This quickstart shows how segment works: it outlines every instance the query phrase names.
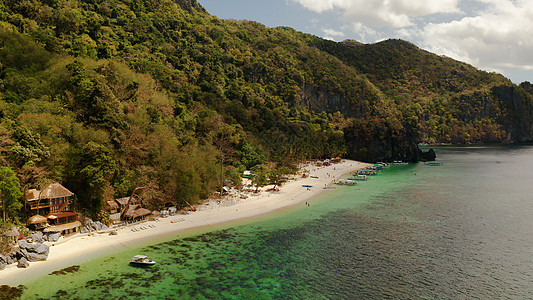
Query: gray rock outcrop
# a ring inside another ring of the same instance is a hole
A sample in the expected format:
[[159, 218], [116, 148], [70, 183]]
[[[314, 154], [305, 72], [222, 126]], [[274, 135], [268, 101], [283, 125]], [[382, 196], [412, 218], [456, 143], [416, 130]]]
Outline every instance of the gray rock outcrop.
[[17, 262], [16, 253], [15, 254], [14, 252], [9, 255], [5, 257], [7, 265], [13, 264]]
[[36, 251], [35, 252], [39, 254], [48, 256], [49, 252], [49, 246], [48, 246], [44, 244], [40, 244], [36, 249]]
[[6, 267], [8, 263], [7, 264], [7, 259], [4, 255], [0, 254], [0, 270], [2, 270]]
[[61, 235], [61, 233], [53, 233], [48, 235], [47, 240], [50, 242], [57, 242], [57, 241]]
[[44, 261], [47, 259], [48, 255], [49, 254], [41, 254], [34, 252], [30, 252], [24, 249], [20, 249], [19, 252], [20, 253], [22, 257], [26, 258], [29, 262], [40, 261]]
[[89, 220], [85, 225], [81, 227], [80, 232], [83, 233], [88, 233], [94, 231], [100, 231], [107, 230], [108, 228], [106, 225], [98, 221], [94, 222], [96, 221]]
[[21, 257], [18, 262], [18, 263], [17, 267], [20, 268], [25, 268], [29, 267], [29, 263], [27, 259], [23, 257]]
[[20, 240], [18, 243], [20, 248], [17, 252], [18, 256], [25, 258], [28, 262], [39, 261], [43, 261], [47, 259], [49, 252], [49, 248], [47, 245], [40, 243], [30, 243], [24, 240]]
[[40, 231], [38, 231], [31, 234], [31, 239], [35, 242], [42, 243], [43, 241], [43, 233]]

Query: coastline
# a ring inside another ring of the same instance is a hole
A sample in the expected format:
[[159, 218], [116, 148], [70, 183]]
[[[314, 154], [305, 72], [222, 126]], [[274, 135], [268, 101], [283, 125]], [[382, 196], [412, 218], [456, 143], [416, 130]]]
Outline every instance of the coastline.
[[[117, 235], [111, 235], [103, 233], [77, 234], [66, 239], [62, 238], [57, 243], [46, 243], [51, 247], [47, 261], [32, 262], [28, 268], [17, 268], [15, 264], [10, 265], [0, 272], [0, 285], [6, 285], [15, 286], [29, 282], [53, 272], [75, 264], [79, 264], [138, 245], [180, 233], [191, 231], [213, 226], [219, 226], [268, 214], [310, 201], [323, 192], [328, 190], [324, 188], [331, 185], [333, 180], [337, 179], [353, 171], [369, 166], [370, 164], [349, 160], [343, 160], [342, 162], [322, 167], [307, 165], [302, 168], [308, 171], [306, 178], [298, 177], [284, 184], [277, 192], [262, 192], [244, 199], [233, 199], [232, 203], [225, 202], [218, 204], [212, 201], [208, 204], [199, 205], [198, 211], [185, 215], [180, 214], [166, 218], [161, 218], [157, 221], [149, 221], [120, 228]], [[132, 232], [132, 227], [145, 227], [146, 229]], [[309, 188], [302, 187], [302, 185], [313, 186]]]

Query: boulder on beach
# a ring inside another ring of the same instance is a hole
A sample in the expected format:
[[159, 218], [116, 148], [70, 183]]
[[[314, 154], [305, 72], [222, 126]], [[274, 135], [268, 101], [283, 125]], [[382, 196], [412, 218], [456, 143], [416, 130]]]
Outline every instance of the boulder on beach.
[[59, 238], [61, 235], [61, 233], [51, 233], [53, 234], [49, 234], [47, 240], [50, 242], [57, 242]]
[[32, 242], [37, 242], [42, 243], [43, 241], [43, 233], [40, 231], [36, 231], [38, 232], [35, 232], [31, 234], [31, 239], [34, 241]]
[[49, 252], [49, 246], [48, 246], [44, 244], [40, 244], [36, 249], [35, 252], [38, 254], [40, 254], [48, 256]]
[[92, 231], [101, 231], [106, 230], [109, 228], [107, 226], [99, 221], [94, 221], [90, 220], [86, 222], [84, 226], [82, 226], [80, 232], [83, 233], [88, 233]]
[[98, 222], [99, 224], [99, 230], [105, 230], [109, 229], [108, 226], [100, 222]]
[[18, 241], [18, 246], [19, 244], [20, 249], [25, 249], [29, 251], [35, 251], [35, 250], [39, 245], [41, 243], [33, 243], [29, 242], [26, 240], [23, 239]]
[[20, 268], [25, 268], [29, 267], [29, 263], [27, 259], [23, 257], [22, 257], [18, 260], [18, 264], [17, 267]]
[[31, 252], [26, 249], [20, 249], [16, 252], [18, 253], [20, 257], [23, 257], [27, 259], [27, 260], [31, 262], [38, 261], [44, 261], [47, 259], [48, 255], [49, 254], [40, 254], [35, 252]]
[[0, 270], [3, 270], [7, 265], [7, 259], [4, 255], [0, 254]]
[[19, 245], [19, 249], [17, 253], [19, 257], [23, 257], [29, 261], [42, 261], [47, 259], [49, 252], [49, 248], [47, 245], [40, 243], [30, 243], [24, 240], [20, 240], [18, 243]]
[[5, 257], [7, 265], [13, 264], [17, 262], [17, 260], [16, 253], [14, 252], [9, 255]]

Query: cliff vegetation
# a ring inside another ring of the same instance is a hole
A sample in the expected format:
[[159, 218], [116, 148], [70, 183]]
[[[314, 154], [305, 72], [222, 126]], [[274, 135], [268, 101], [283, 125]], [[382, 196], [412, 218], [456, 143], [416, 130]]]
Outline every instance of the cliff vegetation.
[[515, 85], [499, 74], [484, 72], [464, 63], [429, 53], [405, 41], [391, 40], [369, 45], [348, 41], [339, 44], [283, 27], [271, 28], [249, 21], [221, 20], [211, 15], [193, 0], [0, 0], [0, 162], [14, 171], [23, 189], [40, 187], [53, 181], [60, 181], [77, 195], [77, 208], [97, 217], [106, 200], [129, 195], [137, 186], [147, 187], [145, 197], [155, 206], [169, 202], [184, 206], [207, 197], [219, 187], [221, 166], [226, 178], [239, 185], [241, 171], [252, 168], [273, 176], [291, 170], [302, 160], [341, 156], [367, 161], [386, 160], [418, 160], [418, 143], [443, 143], [508, 142], [530, 140], [532, 135], [533, 96], [530, 83]]

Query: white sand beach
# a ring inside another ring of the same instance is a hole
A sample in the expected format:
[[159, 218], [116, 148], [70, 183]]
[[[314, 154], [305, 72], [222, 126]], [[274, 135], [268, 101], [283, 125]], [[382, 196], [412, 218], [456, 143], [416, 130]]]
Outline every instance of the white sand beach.
[[[272, 192], [263, 191], [257, 194], [252, 194], [245, 199], [238, 197], [229, 198], [219, 204], [215, 201], [199, 206], [197, 211], [185, 215], [179, 214], [165, 218], [161, 218], [157, 221], [149, 221], [120, 228], [117, 235], [110, 235], [106, 233], [76, 234], [67, 238], [61, 238], [57, 243], [46, 243], [51, 247], [47, 261], [31, 262], [28, 268], [17, 268], [15, 263], [0, 272], [0, 285], [4, 284], [16, 286], [69, 266], [78, 264], [134, 246], [146, 241], [173, 235], [188, 230], [217, 225], [246, 219], [269, 213], [298, 204], [309, 202], [320, 193], [328, 190], [323, 188], [332, 185], [332, 181], [352, 171], [363, 168], [370, 164], [349, 160], [343, 160], [342, 162], [323, 167], [308, 165], [303, 168], [310, 172], [306, 178], [299, 176], [283, 185], [278, 191]], [[138, 228], [143, 227], [143, 230], [133, 231], [133, 227]], [[307, 188], [301, 185], [313, 186]]]

